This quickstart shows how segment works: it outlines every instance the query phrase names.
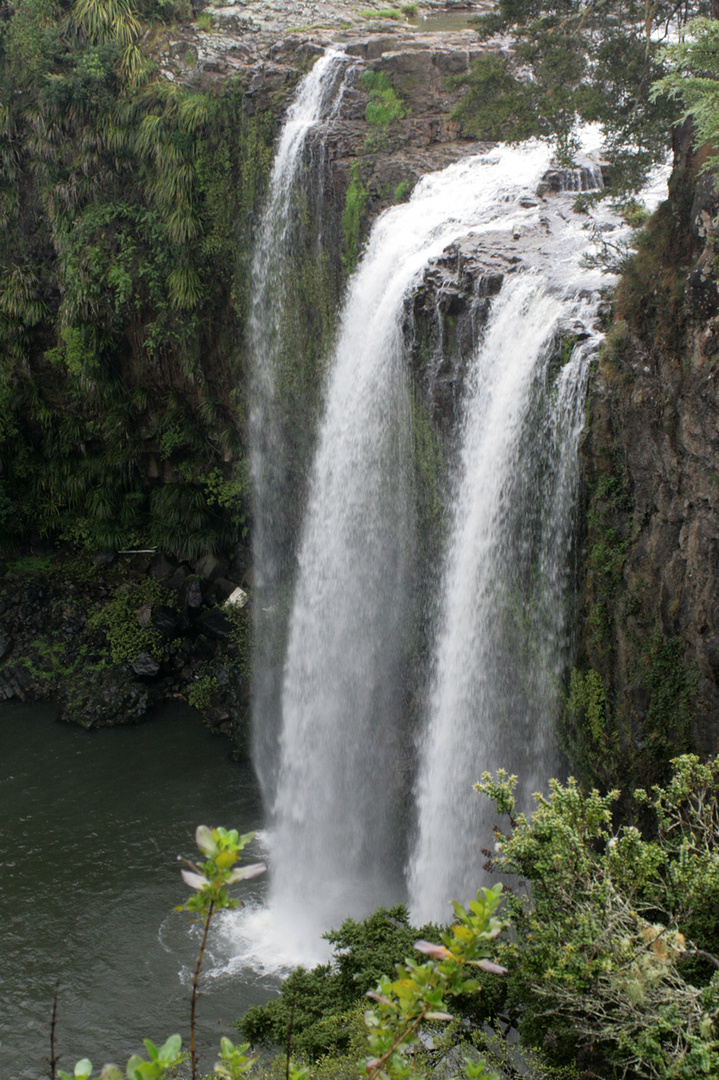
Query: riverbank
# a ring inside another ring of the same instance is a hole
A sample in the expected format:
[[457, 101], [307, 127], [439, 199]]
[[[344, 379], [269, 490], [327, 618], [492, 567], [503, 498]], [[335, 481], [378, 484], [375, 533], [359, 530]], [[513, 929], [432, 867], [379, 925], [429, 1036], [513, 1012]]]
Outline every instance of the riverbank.
[[229, 555], [207, 555], [189, 562], [154, 552], [126, 552], [117, 554], [77, 555], [69, 548], [32, 550], [0, 563], [0, 701], [57, 703], [59, 720], [86, 728], [114, 726], [145, 720], [161, 703], [185, 703], [198, 710], [209, 728], [230, 738], [236, 756], [245, 756], [247, 747], [251, 633], [249, 550], [238, 544]]

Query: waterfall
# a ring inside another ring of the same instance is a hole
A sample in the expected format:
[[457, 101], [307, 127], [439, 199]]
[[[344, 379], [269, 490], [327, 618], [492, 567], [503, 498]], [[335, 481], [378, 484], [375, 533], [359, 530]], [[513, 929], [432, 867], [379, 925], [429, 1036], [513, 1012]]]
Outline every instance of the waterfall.
[[491, 848], [495, 810], [471, 789], [484, 770], [504, 768], [520, 776], [525, 793], [543, 788], [558, 766], [553, 730], [569, 643], [568, 607], [574, 499], [590, 346], [577, 345], [568, 363], [557, 369], [556, 332], [560, 321], [579, 306], [550, 292], [542, 276], [527, 273], [505, 284], [476, 357], [466, 406], [460, 467], [442, 590], [443, 602], [432, 683], [428, 723], [421, 742], [417, 793], [417, 838], [409, 869], [410, 905], [415, 919], [445, 921], [450, 916], [449, 899], [470, 899], [481, 880], [482, 848]]
[[277, 759], [278, 692], [284, 655], [282, 611], [292, 574], [294, 521], [291, 511], [293, 475], [292, 446], [288, 437], [289, 414], [297, 402], [290, 402], [282, 379], [294, 357], [286, 356], [287, 305], [298, 222], [297, 191], [307, 189], [306, 149], [310, 133], [320, 122], [335, 115], [341, 102], [348, 59], [341, 51], [329, 50], [319, 59], [300, 83], [283, 125], [271, 175], [267, 200], [256, 238], [251, 276], [252, 304], [249, 325], [251, 368], [249, 425], [250, 433], [250, 462], [253, 493], [254, 640], [253, 675], [253, 759], [266, 800], [272, 799]]
[[[405, 299], [429, 260], [469, 230], [487, 235], [511, 228], [524, 213], [518, 201], [548, 168], [548, 149], [531, 143], [519, 149], [502, 147], [423, 178], [409, 203], [389, 209], [376, 223], [357, 271], [350, 282], [330, 375], [303, 531], [284, 673], [279, 771], [271, 848], [273, 867], [270, 907], [288, 932], [315, 946], [320, 934], [349, 914], [365, 914], [379, 903], [402, 899], [405, 823], [402, 812], [401, 743], [409, 738], [400, 729], [403, 664], [407, 664], [412, 610], [409, 582], [413, 550], [413, 504], [408, 377], [402, 331]], [[527, 352], [516, 365], [496, 364], [497, 414], [493, 419], [498, 441], [512, 442], [501, 422], [518, 423], [527, 387], [532, 383], [537, 353], [562, 311], [560, 302], [544, 294], [532, 276], [503, 308], [511, 335], [527, 334]], [[463, 585], [469, 604], [473, 585], [468, 577]]]
[[[550, 728], [569, 648], [567, 609], [576, 467], [588, 349], [578, 345], [568, 363], [558, 362], [558, 328], [565, 318], [590, 317], [568, 287], [587, 234], [533, 196], [542, 183], [551, 191], [587, 188], [600, 170], [585, 168], [569, 179], [548, 177], [550, 150], [541, 143], [497, 147], [422, 178], [409, 202], [387, 210], [376, 222], [347, 291], [327, 371], [314, 458], [303, 485], [301, 530], [285, 509], [293, 482], [282, 381], [291, 358], [284, 343], [298, 202], [307, 196], [307, 137], [313, 126], [335, 115], [350, 61], [329, 51], [299, 87], [281, 137], [253, 263], [251, 456], [255, 501], [255, 613], [254, 756], [270, 818], [265, 840], [273, 868], [267, 907], [245, 911], [230, 927], [237, 962], [268, 968], [322, 959], [321, 935], [332, 925], [410, 896], [414, 913], [444, 917], [447, 898], [477, 889], [484, 821], [471, 787], [483, 769], [505, 766], [522, 772], [530, 784], [544, 784], [556, 760]], [[476, 249], [489, 248], [510, 271], [520, 261], [503, 248], [519, 239], [528, 273], [509, 273], [495, 302], [466, 390], [455, 508], [444, 570], [428, 716], [417, 752], [417, 782], [411, 791], [412, 744], [405, 693], [417, 626], [415, 472], [406, 331], [407, 303], [431, 260], [468, 235]]]

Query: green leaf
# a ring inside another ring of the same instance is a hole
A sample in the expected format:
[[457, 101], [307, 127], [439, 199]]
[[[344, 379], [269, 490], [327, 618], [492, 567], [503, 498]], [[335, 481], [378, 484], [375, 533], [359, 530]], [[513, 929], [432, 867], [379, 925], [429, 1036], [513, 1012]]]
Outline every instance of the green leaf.
[[101, 1072], [101, 1080], [123, 1080], [122, 1073], [120, 1069], [115, 1064], [105, 1064]]
[[168, 1038], [161, 1048], [159, 1052], [160, 1059], [164, 1062], [168, 1061], [173, 1062], [181, 1050], [182, 1042], [181, 1036], [177, 1032]]
[[143, 1063], [143, 1059], [138, 1055], [132, 1055], [127, 1064], [126, 1071], [127, 1080], [141, 1080], [141, 1074], [138, 1073], [138, 1069]]
[[149, 1057], [153, 1061], [157, 1061], [159, 1055], [157, 1046], [149, 1039], [144, 1039], [143, 1042]]
[[203, 824], [196, 828], [195, 839], [198, 848], [204, 855], [211, 859], [215, 857], [218, 851], [218, 846], [216, 841], [213, 836], [213, 830]]

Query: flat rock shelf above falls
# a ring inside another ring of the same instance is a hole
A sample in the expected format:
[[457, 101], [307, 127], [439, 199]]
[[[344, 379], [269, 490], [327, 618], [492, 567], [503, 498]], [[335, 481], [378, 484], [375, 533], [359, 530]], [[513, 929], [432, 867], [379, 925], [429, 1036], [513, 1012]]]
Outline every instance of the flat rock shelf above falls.
[[[456, 74], [468, 60], [479, 54], [476, 34], [470, 27], [455, 24], [443, 30], [432, 31], [430, 21], [415, 26], [409, 19], [370, 18], [361, 13], [371, 10], [360, 0], [321, 0], [308, 4], [270, 4], [260, 0], [241, 0], [235, 3], [204, 3], [202, 27], [195, 23], [184, 23], [164, 35], [158, 49], [165, 74], [181, 81], [217, 80], [233, 74], [246, 73], [256, 77], [255, 94], [265, 76], [276, 80], [280, 71], [293, 61], [305, 71], [309, 61], [327, 47], [339, 44], [371, 61], [383, 53], [433, 55], [445, 74]], [[487, 9], [487, 3], [466, 7], [464, 20]]]
[[437, 170], [477, 148], [476, 142], [464, 138], [458, 124], [449, 117], [462, 92], [451, 86], [448, 77], [463, 72], [481, 52], [474, 32], [468, 29], [434, 34], [420, 33], [408, 23], [368, 20], [356, 12], [360, 5], [337, 3], [324, 18], [317, 18], [312, 5], [303, 5], [300, 13], [293, 5], [262, 5], [262, 20], [249, 31], [241, 22], [251, 17], [250, 6], [215, 5], [205, 10], [204, 17], [212, 19], [212, 29], [200, 30], [194, 22], [163, 31], [155, 46], [156, 61], [169, 80], [199, 87], [220, 86], [228, 79], [239, 78], [246, 88], [242, 111], [250, 116], [274, 110], [277, 101], [289, 95], [302, 75], [327, 48], [341, 48], [361, 66], [384, 72], [408, 108], [404, 117], [392, 125], [392, 136], [387, 145], [374, 146], [370, 156], [364, 144], [373, 131], [364, 117], [368, 92], [357, 83], [345, 94], [338, 120], [323, 132], [323, 146], [333, 174], [326, 188], [343, 202], [351, 163], [360, 157], [373, 175], [369, 179], [370, 215], [391, 202], [391, 193], [401, 181], [413, 183], [425, 173]]

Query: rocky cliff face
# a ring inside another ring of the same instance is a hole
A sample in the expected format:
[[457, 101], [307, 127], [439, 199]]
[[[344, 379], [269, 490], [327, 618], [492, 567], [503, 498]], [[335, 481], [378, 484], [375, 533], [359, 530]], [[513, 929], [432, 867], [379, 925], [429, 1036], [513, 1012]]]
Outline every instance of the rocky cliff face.
[[[482, 51], [472, 30], [465, 24], [483, 5], [462, 5], [454, 29], [432, 32], [432, 4], [422, 5], [428, 14], [426, 26], [414, 25], [404, 18], [399, 22], [351, 2], [319, 2], [295, 8], [242, 1], [203, 6], [203, 29], [192, 23], [165, 32], [155, 45], [156, 58], [168, 80], [204, 87], [223, 84], [229, 79], [240, 79], [246, 87], [243, 108], [248, 115], [263, 111], [276, 96], [285, 93], [328, 46], [342, 49], [356, 62], [350, 69], [338, 115], [317, 129], [314, 141], [327, 160], [326, 193], [342, 206], [350, 183], [350, 165], [360, 162], [360, 179], [366, 196], [362, 224], [393, 202], [399, 184], [404, 198], [420, 176], [448, 165], [478, 144], [462, 137], [461, 126], [449, 117], [462, 92], [451, 86], [451, 76], [462, 74]], [[403, 104], [403, 114], [387, 124], [368, 122], [365, 115], [370, 93], [361, 75], [368, 70], [383, 74]]]
[[590, 387], [584, 448], [585, 502], [580, 618], [580, 668], [574, 678], [568, 713], [569, 751], [593, 781], [610, 784], [663, 778], [669, 756], [690, 749], [706, 754], [716, 752], [719, 741], [719, 616], [717, 572], [719, 568], [719, 404], [717, 398], [717, 292], [714, 249], [719, 228], [719, 203], [712, 180], [696, 175], [699, 162], [691, 152], [691, 132], [685, 128], [677, 135], [670, 198], [650, 222], [639, 252], [617, 290], [616, 317]]
[[[373, 214], [406, 195], [419, 175], [449, 163], [471, 147], [447, 116], [458, 93], [446, 86], [445, 76], [465, 69], [473, 53], [471, 30], [437, 37], [397, 27], [392, 20], [355, 18], [348, 5], [302, 13], [311, 23], [329, 18], [331, 26], [292, 27], [287, 5], [232, 5], [208, 9], [206, 22], [161, 29], [147, 46], [168, 81], [197, 88], [216, 108], [200, 156], [207, 166], [202, 174], [214, 209], [213, 244], [222, 236], [229, 246], [227, 259], [214, 251], [215, 263], [197, 325], [212, 346], [197, 349], [201, 372], [190, 372], [187, 391], [176, 369], [155, 373], [151, 401], [167, 417], [166, 389], [176, 401], [199, 389], [223, 401], [237, 439], [225, 448], [213, 477], [242, 479], [241, 410], [232, 397], [239, 382], [241, 404], [246, 344], [244, 337], [252, 231], [272, 158], [272, 143], [289, 94], [315, 57], [335, 40], [346, 49], [350, 61], [341, 106], [333, 120], [319, 128], [309, 149], [310, 174], [322, 193], [323, 220], [306, 222], [303, 250], [292, 254], [298, 296], [290, 320], [296, 337], [286, 343], [308, 384], [292, 388], [292, 406], [305, 443], [310, 440], [321, 365], [342, 284]], [[0, 569], [0, 698], [52, 697], [59, 701], [64, 719], [90, 726], [140, 719], [155, 702], [179, 696], [200, 708], [211, 725], [243, 742], [248, 682], [243, 625], [229, 625], [221, 608], [229, 588], [242, 583], [247, 566], [237, 564], [237, 551], [212, 551], [228, 572], [207, 574], [192, 551], [163, 544], [172, 572], [165, 575], [166, 556], [128, 567], [126, 555], [115, 565], [55, 557], [39, 535], [32, 535], [26, 550], [14, 551]], [[176, 423], [163, 442], [153, 424], [145, 420], [134, 424], [137, 460], [132, 467], [161, 499], [197, 482], [183, 457], [184, 430]], [[114, 336], [119, 370], [143, 381], [150, 367], [140, 349], [144, 330], [133, 323], [132, 341], [126, 345], [121, 327]], [[397, 115], [370, 121], [365, 117], [373, 83], [362, 79], [367, 72], [389, 90]], [[350, 238], [344, 219], [349, 195], [356, 194]], [[321, 229], [326, 259], [316, 260], [316, 240]], [[58, 403], [63, 411], [67, 389], [56, 377]], [[58, 293], [53, 265], [47, 261], [55, 307]], [[340, 27], [341, 13], [351, 15], [349, 32]], [[48, 343], [44, 337], [37, 347], [39, 366]], [[170, 583], [177, 574], [191, 584]]]

